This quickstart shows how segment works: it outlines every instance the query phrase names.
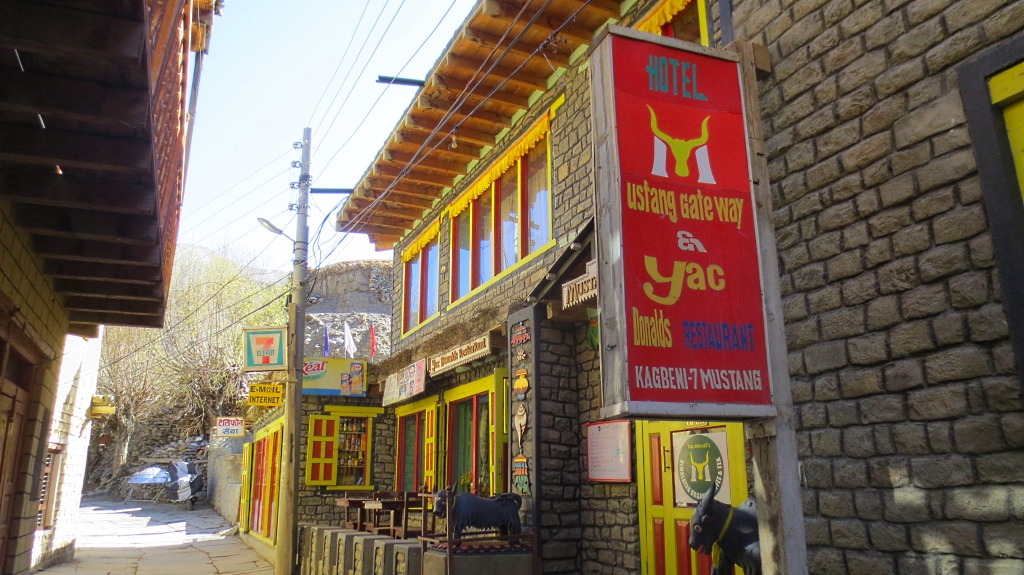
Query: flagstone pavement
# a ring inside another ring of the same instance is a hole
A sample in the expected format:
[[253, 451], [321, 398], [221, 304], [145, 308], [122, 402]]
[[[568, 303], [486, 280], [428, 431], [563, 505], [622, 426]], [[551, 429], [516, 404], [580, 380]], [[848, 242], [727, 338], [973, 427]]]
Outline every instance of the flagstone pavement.
[[75, 557], [73, 561], [53, 566], [40, 572], [49, 575], [273, 575], [273, 567], [232, 533], [231, 525], [206, 504], [199, 504], [194, 511], [186, 511], [183, 506], [171, 504], [127, 503], [89, 498], [83, 499], [80, 510]]

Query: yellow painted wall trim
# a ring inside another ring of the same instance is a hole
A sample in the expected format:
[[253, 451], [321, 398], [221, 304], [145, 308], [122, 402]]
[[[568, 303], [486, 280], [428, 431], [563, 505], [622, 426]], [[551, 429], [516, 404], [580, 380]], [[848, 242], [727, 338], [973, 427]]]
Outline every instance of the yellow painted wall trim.
[[458, 198], [447, 209], [450, 218], [455, 218], [467, 208], [471, 202], [490, 189], [491, 184], [495, 181], [521, 157], [525, 155], [534, 145], [547, 135], [550, 127], [549, 113], [545, 113], [536, 124], [532, 127], [499, 159]]
[[407, 262], [412, 259], [428, 244], [438, 236], [440, 225], [440, 218], [438, 218], [402, 251], [402, 261]]
[[371, 485], [363, 485], [359, 486], [330, 486], [326, 487], [326, 491], [370, 491], [375, 490], [375, 486]]
[[[404, 332], [401, 337], [403, 339], [406, 337], [411, 335], [419, 330], [436, 319], [442, 314], [440, 308], [437, 312], [410, 329]], [[403, 304], [403, 324], [404, 322], [404, 313], [405, 307]]]
[[444, 399], [445, 403], [451, 403], [486, 392], [493, 391], [495, 383], [495, 375], [491, 374], [469, 383], [464, 384], [444, 392]]
[[406, 417], [407, 416], [424, 410], [436, 408], [439, 397], [435, 395], [407, 404], [398, 406], [395, 407], [395, 414], [396, 418]]
[[547, 243], [509, 267], [482, 284], [473, 289], [463, 297], [451, 303], [448, 307], [449, 310], [461, 304], [490, 286], [494, 284], [555, 246], [557, 240], [553, 239]]
[[635, 26], [636, 30], [660, 35], [662, 26], [668, 23], [680, 12], [688, 5], [691, 0], [664, 0], [657, 6], [643, 19]]
[[992, 102], [993, 104], [1003, 106], [1019, 98], [1024, 97], [1024, 61], [996, 75], [989, 80], [989, 86]]
[[557, 111], [565, 102], [565, 93], [561, 94], [549, 108], [549, 118], [553, 119], [557, 116]]
[[384, 414], [384, 407], [341, 406], [325, 406], [323, 409], [329, 413], [344, 417], [366, 417]]

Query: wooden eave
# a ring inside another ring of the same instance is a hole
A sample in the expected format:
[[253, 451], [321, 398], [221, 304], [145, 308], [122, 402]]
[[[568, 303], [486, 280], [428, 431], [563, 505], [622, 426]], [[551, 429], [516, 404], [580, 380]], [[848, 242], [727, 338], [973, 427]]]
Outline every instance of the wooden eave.
[[74, 334], [94, 335], [98, 324], [162, 327], [177, 234], [184, 174], [186, 82], [193, 3], [186, 0], [8, 0], [0, 3], [0, 199], [11, 204], [10, 218], [31, 240], [30, 248], [62, 302]]
[[[513, 126], [513, 116], [529, 108], [531, 96], [546, 90], [557, 69], [568, 67], [572, 52], [592, 42], [595, 32], [620, 14], [620, 0], [553, 0], [545, 6], [545, 0], [481, 0], [449, 43], [388, 140], [336, 217], [335, 230], [367, 234], [378, 250], [392, 249], [422, 218], [427, 217], [434, 202], [478, 161], [497, 144], [498, 136]], [[466, 91], [479, 81], [472, 93]]]

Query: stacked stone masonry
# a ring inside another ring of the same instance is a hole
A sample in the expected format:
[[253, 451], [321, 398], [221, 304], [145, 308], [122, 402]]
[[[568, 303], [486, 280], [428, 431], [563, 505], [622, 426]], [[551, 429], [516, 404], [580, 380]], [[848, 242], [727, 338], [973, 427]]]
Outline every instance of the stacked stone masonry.
[[3, 203], [0, 207], [0, 294], [14, 309], [10, 317], [12, 327], [25, 333], [45, 356], [56, 361], [47, 361], [33, 369], [28, 409], [22, 440], [22, 453], [12, 512], [12, 529], [7, 547], [7, 569], [14, 574], [29, 572], [37, 518], [39, 485], [35, 478], [40, 459], [45, 456], [47, 433], [56, 398], [56, 392], [61, 353], [68, 325], [67, 317], [52, 287], [52, 283], [43, 275], [41, 263], [30, 251], [31, 240], [15, 228], [9, 205]]
[[765, 44], [771, 53], [773, 73], [759, 85], [780, 263], [793, 398], [799, 413], [799, 439], [810, 570], [819, 574], [1024, 573], [1024, 424], [1020, 376], [1010, 346], [997, 271], [956, 73], [959, 61], [1024, 28], [1024, 2], [997, 0], [742, 0], [735, 3], [736, 37]]

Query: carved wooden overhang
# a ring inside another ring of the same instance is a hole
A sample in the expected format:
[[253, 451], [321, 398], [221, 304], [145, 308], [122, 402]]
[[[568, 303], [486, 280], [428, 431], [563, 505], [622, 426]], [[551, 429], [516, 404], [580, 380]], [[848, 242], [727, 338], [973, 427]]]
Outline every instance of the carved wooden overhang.
[[[512, 117], [529, 107], [531, 95], [548, 90], [548, 82], [558, 68], [568, 67], [572, 53], [590, 43], [599, 27], [620, 17], [619, 0], [532, 0], [500, 1], [484, 0], [476, 6], [433, 69], [404, 116], [343, 207], [337, 212], [336, 230], [367, 234], [378, 250], [393, 248], [447, 189], [453, 186], [457, 177], [466, 175], [470, 164], [492, 148], [501, 132], [512, 125]], [[437, 126], [460, 100], [461, 102], [432, 138], [428, 139]]]
[[69, 316], [72, 333], [94, 334], [97, 324], [162, 327], [178, 225], [184, 172], [186, 75], [192, 13], [205, 3], [199, 0], [1, 0], [0, 5], [0, 199], [9, 202], [14, 223], [29, 238]]

